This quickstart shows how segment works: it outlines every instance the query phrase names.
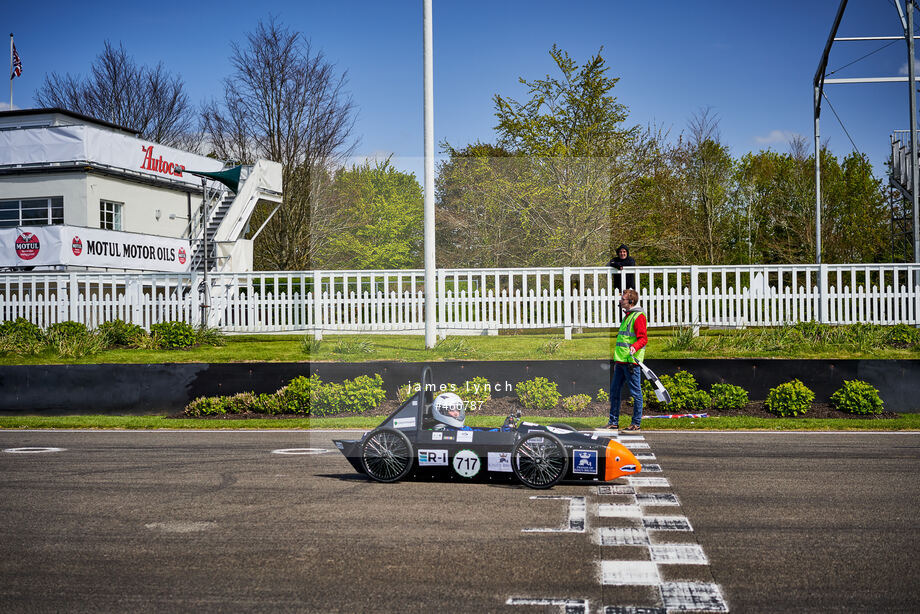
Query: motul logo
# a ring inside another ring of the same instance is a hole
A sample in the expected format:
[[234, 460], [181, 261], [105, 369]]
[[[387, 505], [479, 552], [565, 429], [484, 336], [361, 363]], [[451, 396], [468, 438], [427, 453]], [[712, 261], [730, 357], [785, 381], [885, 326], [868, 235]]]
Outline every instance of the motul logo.
[[164, 161], [162, 155], [154, 159], [154, 146], [141, 146], [145, 155], [144, 159], [140, 167], [141, 169], [169, 175], [181, 177], [185, 167], [177, 163]]

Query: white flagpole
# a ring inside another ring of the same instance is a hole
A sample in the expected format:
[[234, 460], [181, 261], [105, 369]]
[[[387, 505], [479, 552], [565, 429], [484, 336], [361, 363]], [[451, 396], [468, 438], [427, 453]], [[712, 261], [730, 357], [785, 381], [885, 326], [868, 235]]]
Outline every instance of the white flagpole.
[[10, 35], [10, 69], [9, 73], [10, 77], [10, 101], [9, 110], [12, 110], [13, 106], [13, 47], [13, 32]]

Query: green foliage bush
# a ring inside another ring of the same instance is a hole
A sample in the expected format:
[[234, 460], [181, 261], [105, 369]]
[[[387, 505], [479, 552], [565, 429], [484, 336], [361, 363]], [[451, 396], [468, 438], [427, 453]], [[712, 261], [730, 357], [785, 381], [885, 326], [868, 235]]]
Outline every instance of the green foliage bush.
[[710, 393], [713, 408], [721, 410], [728, 410], [741, 409], [746, 406], [749, 400], [747, 391], [740, 387], [731, 384], [723, 383], [716, 383], [711, 386]]
[[596, 397], [598, 401], [605, 402], [609, 402], [610, 400], [609, 392], [606, 389], [600, 388], [597, 393]]
[[7, 321], [0, 323], [0, 353], [12, 353], [18, 355], [31, 355], [40, 354], [45, 348], [45, 338], [40, 327], [25, 319], [20, 317], [15, 320]]
[[694, 376], [689, 372], [679, 369], [673, 376], [663, 375], [658, 378], [671, 395], [672, 402], [665, 404], [658, 401], [654, 394], [654, 388], [648, 380], [643, 380], [643, 399], [653, 407], [663, 407], [671, 411], [687, 411], [700, 412], [709, 409], [711, 402], [710, 395], [699, 388]]
[[322, 416], [335, 414], [341, 412], [344, 404], [345, 391], [343, 384], [333, 383], [323, 383], [316, 391], [313, 397], [310, 411], [312, 416]]
[[257, 413], [272, 415], [279, 415], [285, 413], [285, 396], [282, 389], [273, 393], [261, 393], [254, 396], [252, 410]]
[[215, 346], [220, 347], [226, 344], [225, 335], [218, 329], [203, 326], [195, 329], [195, 338], [194, 343], [198, 345], [211, 346]]
[[920, 344], [920, 330], [912, 326], [901, 323], [888, 328], [886, 332], [886, 341], [889, 346], [897, 348], [908, 348]]
[[556, 382], [551, 382], [546, 378], [542, 377], [538, 377], [531, 380], [518, 383], [515, 388], [516, 393], [519, 400], [526, 409], [547, 410], [555, 408], [559, 402], [560, 396]]
[[218, 397], [200, 397], [195, 399], [187, 405], [184, 411], [185, 415], [192, 416], [205, 416], [222, 415], [228, 413], [229, 397], [216, 396]]
[[72, 321], [65, 321], [50, 325], [45, 333], [46, 344], [62, 357], [75, 358], [96, 354], [104, 348], [104, 337], [96, 331], [89, 331], [84, 324]]
[[564, 339], [557, 337], [549, 339], [540, 346], [540, 352], [544, 354], [553, 355], [557, 353], [562, 346]]
[[781, 417], [796, 416], [807, 412], [815, 398], [814, 393], [797, 378], [789, 382], [784, 383], [770, 390], [765, 403], [766, 410]]
[[313, 374], [308, 377], [304, 376], [300, 376], [294, 379], [286, 386], [279, 391], [284, 395], [283, 404], [285, 408], [285, 413], [305, 414], [309, 414], [311, 410], [312, 399], [322, 384], [321, 380], [317, 374]]
[[409, 383], [404, 385], [399, 386], [397, 390], [397, 402], [401, 404], [408, 400], [420, 387], [420, 383], [413, 383]]
[[332, 348], [332, 353], [341, 355], [356, 354], [371, 354], [375, 352], [373, 344], [366, 340], [356, 339], [358, 340], [343, 340], [336, 343]]
[[467, 380], [458, 388], [456, 392], [467, 405], [468, 411], [475, 411], [481, 408], [483, 404], [491, 399], [491, 383], [486, 377], [476, 377], [471, 380]]
[[129, 323], [119, 319], [104, 322], [98, 326], [96, 330], [101, 334], [106, 347], [142, 347], [145, 341], [148, 336], [146, 332], [141, 326]]
[[300, 348], [302, 353], [309, 355], [314, 355], [318, 353], [322, 347], [323, 341], [307, 335], [304, 335], [300, 341]]
[[196, 331], [190, 324], [178, 321], [156, 323], [151, 326], [151, 336], [154, 340], [157, 346], [164, 349], [179, 349], [191, 347], [196, 342]]
[[372, 377], [365, 375], [359, 376], [351, 380], [345, 380], [342, 384], [342, 394], [343, 410], [352, 413], [363, 413], [376, 409], [386, 397], [382, 377], [377, 373]]
[[562, 398], [562, 406], [566, 411], [573, 412], [583, 411], [592, 401], [590, 395], [584, 394], [580, 394]]
[[880, 414], [883, 410], [883, 402], [879, 395], [879, 391], [869, 383], [859, 380], [845, 380], [843, 386], [830, 396], [831, 402], [838, 410], [853, 414], [866, 415], [871, 414]]

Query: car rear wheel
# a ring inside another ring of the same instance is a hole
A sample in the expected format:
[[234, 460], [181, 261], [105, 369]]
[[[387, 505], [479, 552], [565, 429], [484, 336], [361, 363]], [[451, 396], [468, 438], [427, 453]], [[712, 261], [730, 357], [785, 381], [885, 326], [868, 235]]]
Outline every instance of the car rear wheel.
[[412, 468], [414, 458], [413, 453], [413, 447], [407, 436], [399, 430], [383, 427], [371, 432], [362, 444], [361, 453], [362, 464], [368, 476], [374, 480], [381, 482], [395, 482], [406, 476]]
[[554, 435], [548, 432], [530, 432], [514, 445], [512, 453], [512, 468], [515, 475], [524, 485], [536, 489], [545, 489], [554, 486], [565, 476], [568, 463], [568, 457], [562, 442]]

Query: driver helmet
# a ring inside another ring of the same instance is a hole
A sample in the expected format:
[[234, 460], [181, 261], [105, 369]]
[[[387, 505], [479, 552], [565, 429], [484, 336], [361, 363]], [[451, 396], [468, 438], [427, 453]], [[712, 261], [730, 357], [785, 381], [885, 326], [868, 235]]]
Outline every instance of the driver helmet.
[[463, 428], [464, 424], [465, 412], [463, 400], [456, 393], [450, 392], [445, 392], [438, 395], [435, 399], [432, 408], [432, 414], [437, 421], [449, 426], [457, 428]]

